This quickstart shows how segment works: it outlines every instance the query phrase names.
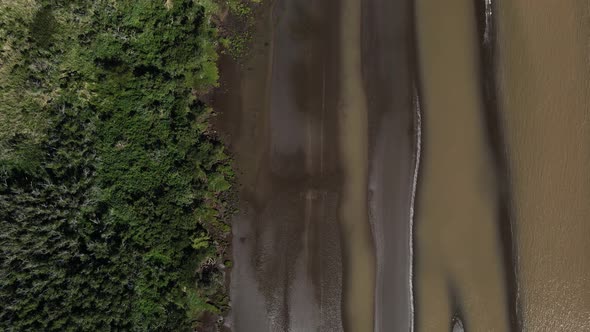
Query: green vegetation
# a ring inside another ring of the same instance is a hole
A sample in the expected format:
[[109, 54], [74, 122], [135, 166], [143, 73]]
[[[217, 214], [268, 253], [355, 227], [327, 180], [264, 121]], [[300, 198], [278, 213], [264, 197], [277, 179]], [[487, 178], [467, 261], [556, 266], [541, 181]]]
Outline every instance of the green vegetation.
[[255, 23], [255, 10], [262, 2], [262, 0], [224, 0], [223, 3], [227, 8], [228, 13], [230, 17], [229, 24], [225, 24], [228, 28], [225, 35], [220, 38], [220, 43], [222, 47], [222, 52], [230, 55], [236, 60], [245, 56], [248, 51], [248, 47], [252, 41], [252, 36], [251, 32]]
[[225, 258], [229, 226], [224, 222], [228, 207], [225, 198], [234, 176], [223, 147], [209, 132], [208, 119], [212, 111], [198, 97], [217, 84], [216, 31], [210, 22], [216, 4], [209, 1], [177, 0], [162, 1], [144, 0], [0, 0], [0, 193], [0, 326], [1, 331], [188, 331], [194, 328], [202, 312], [221, 313], [228, 308], [220, 267]]

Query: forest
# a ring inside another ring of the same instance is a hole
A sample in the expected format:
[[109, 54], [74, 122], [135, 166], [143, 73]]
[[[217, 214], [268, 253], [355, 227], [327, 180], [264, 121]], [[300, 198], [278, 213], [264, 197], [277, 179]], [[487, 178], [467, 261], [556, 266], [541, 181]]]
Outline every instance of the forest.
[[205, 94], [219, 83], [216, 65], [218, 36], [213, 18], [219, 7], [211, 1], [175, 0], [13, 0], [0, 2], [0, 181], [0, 331], [191, 331], [198, 325], [204, 314], [221, 315], [229, 308], [223, 270], [228, 263], [230, 196], [234, 175], [228, 155], [210, 127], [211, 108], [203, 102]]

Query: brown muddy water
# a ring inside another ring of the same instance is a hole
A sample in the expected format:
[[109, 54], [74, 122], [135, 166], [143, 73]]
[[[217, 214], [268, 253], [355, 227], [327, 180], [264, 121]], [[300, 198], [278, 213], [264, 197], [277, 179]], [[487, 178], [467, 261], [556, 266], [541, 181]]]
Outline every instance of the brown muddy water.
[[361, 0], [341, 0], [340, 39], [340, 95], [338, 109], [338, 119], [340, 140], [339, 145], [343, 172], [340, 208], [340, 221], [345, 262], [345, 274], [343, 310], [345, 327], [352, 331], [373, 331], [374, 321], [375, 262], [372, 237], [369, 225], [367, 202], [368, 144], [368, 115], [367, 100], [362, 80], [361, 67]]
[[237, 62], [226, 55], [221, 58], [222, 87], [215, 93], [216, 127], [234, 154], [238, 173], [239, 212], [233, 219], [233, 267], [231, 277], [231, 312], [226, 324], [232, 331], [378, 331], [590, 331], [590, 209], [590, 180], [585, 166], [590, 165], [589, 90], [590, 5], [587, 0], [542, 1], [398, 0], [267, 0], [259, 7], [249, 54]]
[[514, 215], [518, 256], [518, 282], [524, 331], [590, 331], [590, 81], [590, 5], [589, 1], [567, 0], [556, 1], [540, 0], [498, 1], [497, 19], [499, 28], [498, 49], [499, 65], [498, 74], [500, 86], [502, 115], [505, 128], [510, 172], [513, 180]]
[[509, 326], [501, 244], [498, 228], [498, 190], [492, 152], [488, 147], [483, 98], [480, 87], [478, 30], [475, 4], [470, 0], [416, 0], [417, 41], [421, 86], [420, 103], [423, 115], [424, 149], [417, 200], [415, 238], [417, 264], [415, 268], [416, 292], [416, 330], [421, 331], [448, 331], [453, 325], [453, 318], [458, 318], [469, 331], [507, 331]]

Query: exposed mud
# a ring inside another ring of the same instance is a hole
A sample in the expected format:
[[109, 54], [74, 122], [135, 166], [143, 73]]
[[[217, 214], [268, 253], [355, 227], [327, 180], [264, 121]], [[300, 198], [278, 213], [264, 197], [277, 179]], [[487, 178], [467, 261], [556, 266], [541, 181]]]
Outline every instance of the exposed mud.
[[358, 0], [283, 0], [267, 3], [260, 14], [250, 55], [240, 65], [228, 58], [221, 59], [222, 87], [215, 97], [215, 107], [219, 114], [216, 126], [231, 148], [239, 171], [240, 193], [240, 212], [234, 219], [234, 263], [231, 292], [233, 309], [230, 326], [236, 331], [334, 331], [407, 330], [411, 320], [409, 281], [410, 277], [409, 220], [414, 167], [414, 136], [411, 28], [408, 1], [393, 3], [381, 0], [362, 1]]
[[409, 241], [411, 210], [411, 198], [415, 167], [416, 132], [414, 126], [414, 89], [415, 65], [413, 35], [413, 14], [412, 1], [366, 0], [362, 2], [362, 58], [363, 80], [366, 93], [368, 113], [368, 129], [369, 187], [368, 194], [370, 222], [373, 228], [373, 236], [375, 244], [376, 264], [375, 315], [375, 331], [410, 331], [412, 317], [411, 308], [410, 275], [411, 253]]
[[337, 111], [339, 91], [338, 72], [338, 16], [331, 13], [333, 1], [296, 0], [267, 3], [259, 21], [250, 55], [241, 66], [226, 58], [222, 66], [225, 92], [216, 97], [216, 109], [221, 112], [217, 127], [226, 134], [240, 172], [240, 212], [234, 219], [234, 270], [232, 276], [232, 322], [234, 331], [342, 331], [342, 253], [340, 228], [341, 170]]
[[589, 8], [586, 0], [567, 0], [559, 2], [522, 0], [504, 2], [457, 0], [446, 1], [422, 0], [277, 0], [265, 2], [260, 10], [250, 54], [239, 63], [227, 57], [221, 58], [222, 88], [215, 96], [216, 126], [232, 150], [239, 173], [240, 213], [233, 219], [233, 269], [231, 281], [232, 313], [229, 326], [235, 331], [590, 331], [590, 264], [584, 255], [589, 252], [590, 177], [586, 176], [590, 158], [590, 90], [588, 54]]

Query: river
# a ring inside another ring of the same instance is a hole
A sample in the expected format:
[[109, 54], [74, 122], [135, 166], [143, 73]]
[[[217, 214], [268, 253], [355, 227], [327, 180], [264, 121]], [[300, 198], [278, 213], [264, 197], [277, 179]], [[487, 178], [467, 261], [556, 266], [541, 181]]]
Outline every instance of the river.
[[497, 11], [498, 23], [498, 78], [501, 94], [501, 106], [506, 135], [510, 174], [513, 180], [515, 233], [518, 253], [518, 278], [523, 326], [525, 331], [590, 331], [590, 224], [590, 85], [590, 66], [588, 61], [590, 33], [590, 9], [588, 1], [567, 0], [559, 1], [514, 0], [499, 2]]
[[416, 327], [418, 331], [437, 331], [450, 330], [456, 318], [470, 331], [507, 331], [509, 327], [502, 252], [499, 229], [497, 172], [495, 168], [486, 128], [485, 105], [481, 88], [480, 61], [476, 9], [473, 1], [465, 0], [438, 1], [434, 0], [418, 0], [416, 7], [417, 34], [421, 88], [420, 103], [423, 114], [424, 150], [418, 191], [415, 234], [416, 238]]
[[239, 212], [233, 217], [233, 264], [230, 289], [232, 310], [225, 323], [232, 331], [379, 331], [590, 331], [590, 262], [585, 256], [590, 250], [590, 181], [586, 166], [590, 165], [589, 12], [588, 0], [540, 1], [398, 0], [268, 0], [258, 7], [248, 54], [237, 62], [228, 55], [220, 57], [221, 88], [212, 96], [217, 114], [215, 126], [233, 154], [238, 177]]

